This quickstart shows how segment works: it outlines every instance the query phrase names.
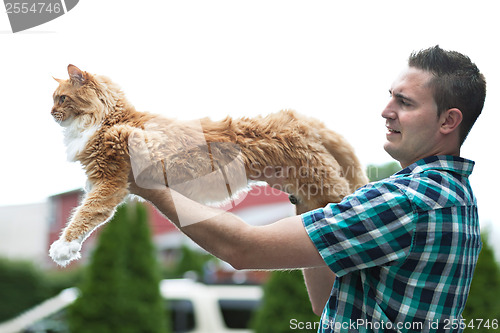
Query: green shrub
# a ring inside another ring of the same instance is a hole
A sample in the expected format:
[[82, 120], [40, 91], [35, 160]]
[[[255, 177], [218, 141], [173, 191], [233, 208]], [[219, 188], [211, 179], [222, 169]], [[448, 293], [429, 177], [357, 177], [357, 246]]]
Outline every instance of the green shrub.
[[[301, 270], [295, 270], [293, 271], [277, 271], [273, 272], [264, 287], [264, 295], [261, 307], [257, 311], [252, 321], [252, 326], [256, 333], [273, 333], [290, 332], [293, 321], [297, 323], [311, 323], [319, 322], [320, 318], [313, 313]], [[301, 330], [301, 332], [317, 332], [312, 328], [311, 330]]]
[[0, 322], [4, 321], [13, 317], [41, 302], [49, 296], [49, 292], [41, 271], [36, 268], [29, 262], [12, 261], [5, 259], [0, 259]]

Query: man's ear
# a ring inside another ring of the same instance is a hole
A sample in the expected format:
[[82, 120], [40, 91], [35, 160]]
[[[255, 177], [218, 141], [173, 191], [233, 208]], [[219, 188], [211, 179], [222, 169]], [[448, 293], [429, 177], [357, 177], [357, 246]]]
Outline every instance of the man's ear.
[[456, 129], [458, 128], [462, 121], [463, 117], [462, 112], [457, 108], [451, 108], [442, 113], [441, 118], [440, 116], [441, 121], [441, 125], [440, 130], [442, 134], [448, 134], [452, 132]]

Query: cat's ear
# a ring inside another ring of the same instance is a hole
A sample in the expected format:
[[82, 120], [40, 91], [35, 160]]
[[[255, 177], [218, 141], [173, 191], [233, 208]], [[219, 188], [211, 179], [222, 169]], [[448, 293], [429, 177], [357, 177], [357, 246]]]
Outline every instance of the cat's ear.
[[54, 77], [52, 78], [60, 84], [66, 80], [59, 79]]
[[79, 84], [83, 84], [84, 83], [86, 79], [84, 73], [79, 68], [75, 66], [70, 64], [69, 66], [68, 64], [68, 73], [71, 80], [71, 81], [75, 82]]

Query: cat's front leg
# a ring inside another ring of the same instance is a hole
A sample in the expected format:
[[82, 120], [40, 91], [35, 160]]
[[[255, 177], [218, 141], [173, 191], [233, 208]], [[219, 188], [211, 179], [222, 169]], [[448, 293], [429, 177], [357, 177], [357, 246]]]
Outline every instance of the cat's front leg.
[[106, 222], [113, 216], [115, 209], [124, 199], [128, 193], [126, 182], [111, 182], [107, 183], [101, 183], [93, 187], [92, 191], [88, 193], [82, 204], [78, 208], [68, 224], [62, 233], [60, 238], [51, 245], [49, 252], [50, 257], [60, 266], [65, 266], [72, 261], [81, 258], [80, 252], [82, 243], [97, 227]]

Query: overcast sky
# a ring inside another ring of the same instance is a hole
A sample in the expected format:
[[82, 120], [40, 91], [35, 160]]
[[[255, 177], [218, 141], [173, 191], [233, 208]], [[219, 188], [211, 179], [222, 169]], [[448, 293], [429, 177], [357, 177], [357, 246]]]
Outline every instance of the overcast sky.
[[189, 119], [207, 116], [217, 119], [230, 115], [234, 117], [266, 114], [288, 108], [318, 118], [351, 142], [363, 164], [381, 164], [392, 161], [382, 148], [385, 137], [385, 121], [380, 115], [389, 98], [388, 89], [402, 69], [409, 54], [413, 51], [439, 44], [442, 48], [455, 50], [468, 54], [485, 75], [488, 83], [488, 93], [484, 110], [462, 150], [462, 156], [477, 161], [471, 180], [479, 202], [481, 220], [485, 225], [500, 223], [496, 213], [498, 180], [498, 130], [500, 107], [500, 70], [497, 34], [500, 29], [497, 6], [494, 1], [418, 1], [234, 1], [110, 1], [84, 0], [64, 16], [24, 32], [12, 34], [4, 10], [0, 13], [0, 98], [1, 121], [0, 206], [43, 201], [48, 196], [83, 186], [86, 179], [79, 165], [67, 162], [61, 129], [50, 116], [53, 92], [57, 84], [51, 77], [67, 78], [66, 66], [71, 63], [89, 72], [107, 75], [120, 85], [136, 108], [182, 119]]

